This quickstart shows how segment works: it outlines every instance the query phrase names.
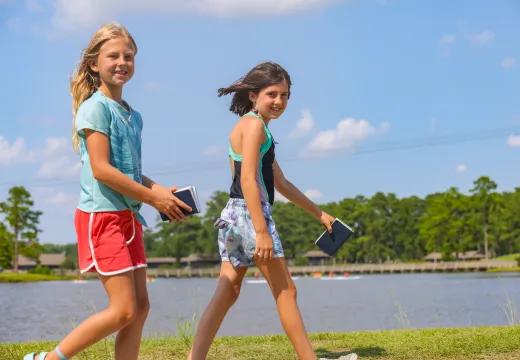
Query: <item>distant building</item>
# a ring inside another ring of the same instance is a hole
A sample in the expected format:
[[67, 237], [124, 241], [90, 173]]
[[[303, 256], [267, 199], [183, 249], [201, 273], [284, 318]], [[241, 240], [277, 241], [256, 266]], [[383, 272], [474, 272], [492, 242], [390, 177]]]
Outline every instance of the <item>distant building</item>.
[[176, 258], [172, 257], [148, 257], [147, 260], [148, 268], [155, 269], [159, 268], [160, 267], [171, 267], [171, 268], [175, 267], [176, 261], [177, 263]]
[[307, 258], [309, 261], [309, 265], [323, 265], [331, 261], [332, 261], [332, 257], [320, 250], [312, 250], [303, 254], [302, 256]]
[[213, 254], [190, 254], [189, 256], [181, 258], [181, 264], [184, 266], [195, 268], [209, 267], [213, 266], [217, 266], [221, 263], [221, 259], [219, 255]]
[[[47, 267], [51, 269], [59, 269], [66, 258], [65, 253], [61, 253], [57, 254], [41, 254], [39, 258], [39, 263], [41, 267]], [[22, 255], [18, 255], [18, 263], [19, 269], [24, 271], [33, 269], [39, 266], [37, 262]]]

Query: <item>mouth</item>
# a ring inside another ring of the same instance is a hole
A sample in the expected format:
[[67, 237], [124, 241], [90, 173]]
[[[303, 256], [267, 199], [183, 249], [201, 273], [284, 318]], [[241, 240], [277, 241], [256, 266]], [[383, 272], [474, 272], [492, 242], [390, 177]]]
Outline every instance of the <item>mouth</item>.
[[124, 76], [128, 74], [128, 71], [120, 70], [119, 71], [115, 71], [114, 74], [120, 76]]
[[270, 107], [271, 111], [276, 112], [280, 112], [282, 109], [282, 107], [271, 107], [271, 109]]

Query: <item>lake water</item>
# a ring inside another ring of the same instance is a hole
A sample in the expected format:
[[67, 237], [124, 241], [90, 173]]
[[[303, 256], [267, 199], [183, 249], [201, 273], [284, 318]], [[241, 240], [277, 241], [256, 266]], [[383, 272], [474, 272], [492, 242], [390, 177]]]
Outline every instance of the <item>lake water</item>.
[[[357, 280], [339, 281], [326, 281], [309, 277], [296, 280], [299, 304], [308, 332], [365, 330], [438, 327], [458, 327], [508, 324], [508, 304], [520, 312], [520, 274], [414, 274], [392, 275], [366, 275]], [[99, 280], [82, 284], [59, 282], [11, 284], [0, 284], [0, 342], [21, 342], [47, 340], [59, 340], [76, 325], [92, 314], [105, 308], [107, 304], [107, 299]], [[145, 336], [161, 336], [176, 333], [176, 319], [190, 319], [195, 311], [200, 315], [212, 296], [217, 284], [215, 279], [170, 279], [149, 283], [151, 309], [145, 329]], [[274, 301], [266, 284], [249, 284], [244, 282], [240, 298], [228, 314], [217, 336], [283, 334]]]

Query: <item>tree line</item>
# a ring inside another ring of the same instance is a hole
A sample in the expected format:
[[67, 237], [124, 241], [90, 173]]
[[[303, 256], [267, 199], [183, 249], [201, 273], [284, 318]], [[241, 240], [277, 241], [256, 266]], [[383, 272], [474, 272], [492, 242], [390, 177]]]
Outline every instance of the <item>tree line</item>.
[[[496, 183], [487, 176], [482, 176], [473, 182], [473, 186], [467, 195], [454, 186], [442, 192], [432, 193], [423, 198], [416, 196], [398, 198], [395, 194], [378, 192], [369, 198], [362, 195], [320, 205], [326, 212], [341, 219], [355, 230], [354, 236], [336, 253], [336, 259], [343, 262], [374, 263], [389, 261], [399, 261], [404, 262], [419, 261], [430, 252], [441, 252], [443, 260], [454, 260], [464, 251], [477, 250], [488, 258], [520, 252], [520, 187], [510, 191], [498, 192]], [[144, 241], [148, 257], [175, 257], [180, 264], [180, 258], [193, 254], [218, 254], [217, 230], [212, 226], [229, 198], [226, 192], [217, 191], [207, 200], [205, 214], [191, 216], [188, 221], [177, 223], [162, 222], [157, 216], [155, 231], [145, 231]], [[0, 225], [0, 266], [9, 267], [17, 251], [30, 258], [37, 258], [41, 252], [66, 252], [67, 256], [64, 267], [73, 268], [78, 263], [75, 244], [58, 245], [38, 243], [40, 211], [33, 210], [30, 195], [23, 187], [14, 187], [9, 192], [8, 200], [0, 204], [0, 211], [6, 217]], [[317, 249], [313, 241], [324, 231], [318, 220], [291, 203], [275, 201], [273, 213], [286, 255], [299, 263], [305, 263], [304, 252]]]

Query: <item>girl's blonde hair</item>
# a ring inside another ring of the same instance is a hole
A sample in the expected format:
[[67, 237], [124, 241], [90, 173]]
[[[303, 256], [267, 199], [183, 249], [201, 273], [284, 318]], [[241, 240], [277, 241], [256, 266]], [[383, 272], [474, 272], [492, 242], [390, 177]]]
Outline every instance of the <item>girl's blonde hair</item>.
[[123, 37], [127, 38], [131, 43], [135, 54], [137, 54], [138, 48], [133, 38], [126, 28], [119, 24], [109, 24], [100, 28], [91, 39], [87, 48], [82, 51], [82, 56], [78, 66], [72, 76], [70, 83], [70, 91], [73, 99], [72, 103], [73, 115], [73, 129], [72, 142], [74, 150], [78, 152], [79, 144], [79, 137], [76, 131], [76, 116], [79, 106], [93, 94], [101, 84], [99, 74], [93, 71], [90, 67], [89, 62], [97, 59], [101, 48], [105, 42], [116, 38]]

